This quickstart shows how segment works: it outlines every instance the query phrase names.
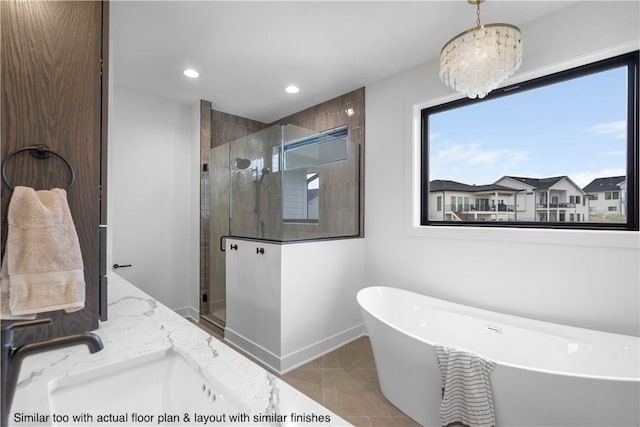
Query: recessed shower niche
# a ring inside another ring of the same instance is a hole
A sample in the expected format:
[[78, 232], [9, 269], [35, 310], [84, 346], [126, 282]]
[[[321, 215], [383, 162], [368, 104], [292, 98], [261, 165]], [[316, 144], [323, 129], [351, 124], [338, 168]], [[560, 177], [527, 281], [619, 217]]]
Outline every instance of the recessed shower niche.
[[204, 188], [210, 189], [205, 196], [210, 229], [209, 288], [206, 297], [209, 311], [200, 315], [221, 327], [225, 327], [227, 316], [226, 255], [231, 249], [227, 241], [230, 237], [276, 244], [310, 242], [326, 239], [346, 238], [359, 236], [360, 153], [358, 144], [348, 141], [346, 126], [319, 132], [288, 124], [269, 127], [244, 137], [210, 149]]

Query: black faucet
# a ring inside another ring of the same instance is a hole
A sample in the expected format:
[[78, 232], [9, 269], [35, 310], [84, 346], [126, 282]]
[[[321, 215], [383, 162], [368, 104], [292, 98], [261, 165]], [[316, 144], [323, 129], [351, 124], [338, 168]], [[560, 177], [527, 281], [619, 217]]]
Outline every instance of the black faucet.
[[92, 333], [82, 333], [28, 343], [16, 348], [13, 347], [13, 329], [40, 326], [50, 324], [52, 319], [39, 319], [34, 321], [16, 322], [1, 327], [1, 341], [2, 345], [1, 362], [1, 427], [7, 427], [12, 403], [22, 362], [24, 358], [30, 355], [42, 352], [85, 343], [89, 349], [90, 353], [95, 353], [103, 348], [103, 344], [99, 336]]

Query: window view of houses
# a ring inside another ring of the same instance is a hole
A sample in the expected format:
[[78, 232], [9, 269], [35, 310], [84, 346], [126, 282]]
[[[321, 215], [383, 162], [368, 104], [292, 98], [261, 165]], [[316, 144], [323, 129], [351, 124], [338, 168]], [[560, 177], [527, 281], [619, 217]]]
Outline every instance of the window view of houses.
[[503, 176], [492, 184], [482, 185], [474, 185], [448, 180], [432, 180], [429, 185], [429, 221], [472, 221], [545, 222], [597, 222], [622, 223], [626, 222], [626, 176], [620, 176], [596, 178], [583, 188], [579, 187], [569, 176], [560, 176], [541, 178], [510, 176]]
[[548, 81], [543, 77], [495, 92], [481, 100], [457, 99], [444, 104], [427, 107], [422, 110], [422, 182], [429, 184], [422, 187], [422, 223], [443, 222], [474, 223], [487, 222], [510, 224], [515, 222], [525, 223], [547, 223], [542, 227], [557, 228], [573, 228], [577, 224], [587, 224], [585, 228], [620, 228], [637, 220], [635, 206], [627, 206], [628, 195], [636, 191], [634, 181], [637, 171], [628, 160], [637, 150], [636, 118], [629, 106], [633, 97], [633, 85], [628, 84], [633, 63], [627, 63], [627, 57], [621, 57], [613, 61], [602, 61], [595, 67], [566, 70]]

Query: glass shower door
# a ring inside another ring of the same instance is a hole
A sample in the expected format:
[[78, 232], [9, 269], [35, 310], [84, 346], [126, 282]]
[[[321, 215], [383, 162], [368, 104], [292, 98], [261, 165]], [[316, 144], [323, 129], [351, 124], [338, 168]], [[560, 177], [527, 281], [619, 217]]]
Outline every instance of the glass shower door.
[[226, 318], [225, 254], [223, 251], [224, 237], [229, 235], [229, 143], [211, 149], [209, 167], [209, 218], [210, 230], [209, 289], [207, 295], [207, 302], [202, 314], [206, 319], [224, 329]]

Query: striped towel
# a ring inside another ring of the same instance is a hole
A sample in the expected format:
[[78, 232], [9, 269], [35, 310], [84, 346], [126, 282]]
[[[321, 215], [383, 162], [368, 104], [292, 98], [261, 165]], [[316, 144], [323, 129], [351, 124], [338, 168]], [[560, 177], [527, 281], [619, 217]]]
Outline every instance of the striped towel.
[[438, 363], [441, 370], [441, 383], [443, 391], [442, 402], [440, 406], [440, 417], [442, 426], [494, 427], [496, 425], [493, 400], [489, 376], [495, 365], [494, 361], [488, 361], [475, 354], [454, 348], [436, 345], [435, 349]]

